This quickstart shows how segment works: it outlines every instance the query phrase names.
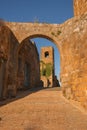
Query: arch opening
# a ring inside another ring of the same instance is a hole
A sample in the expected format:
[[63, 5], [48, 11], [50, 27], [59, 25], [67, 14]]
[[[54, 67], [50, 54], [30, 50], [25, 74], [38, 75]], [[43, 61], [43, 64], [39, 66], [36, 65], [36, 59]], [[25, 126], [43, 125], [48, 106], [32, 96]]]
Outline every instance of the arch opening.
[[45, 57], [45, 58], [49, 57], [49, 52], [47, 51], [44, 53]]
[[[34, 77], [32, 73], [32, 71], [35, 73], [37, 72], [34, 72], [34, 69], [32, 70], [32, 67], [34, 63], [34, 67], [33, 68], [37, 68], [38, 72], [38, 75], [35, 76], [40, 78], [37, 79], [41, 78], [40, 79], [39, 87], [40, 86], [43, 86], [44, 87], [44, 82], [46, 82], [46, 85], [45, 86], [48, 87], [60, 86], [61, 82], [60, 84], [60, 55], [59, 46], [55, 40], [54, 40], [48, 36], [46, 36], [42, 34], [35, 34], [31, 35], [23, 40], [19, 46], [19, 47], [18, 51], [19, 50], [22, 48], [26, 48], [24, 47], [27, 42], [30, 47], [30, 44], [34, 46], [34, 48], [37, 53], [38, 54], [34, 55], [35, 58], [34, 60], [30, 61], [29, 62], [29, 58], [28, 57], [28, 61], [31, 67], [30, 67], [29, 71], [31, 72], [30, 75], [29, 83], [32, 84], [31, 82], [33, 82], [32, 76], [33, 77]], [[50, 49], [52, 49], [51, 54], [49, 49], [44, 51], [44, 58], [48, 60], [48, 62], [50, 58], [53, 61], [46, 63], [44, 63], [44, 60], [42, 64], [41, 59], [42, 61], [41, 56], [41, 48], [42, 48], [46, 47], [45, 48], [49, 47], [53, 47]], [[35, 66], [35, 60], [36, 58], [39, 63], [36, 64], [39, 64]], [[32, 49], [32, 53], [34, 50], [31, 48], [31, 46], [29, 51], [30, 53]], [[26, 75], [28, 75], [28, 73], [24, 71], [25, 74]], [[39, 86], [37, 85], [35, 83], [34, 86]], [[25, 76], [25, 80], [27, 79], [26, 76]], [[43, 68], [42, 70], [40, 69]], [[33, 86], [33, 85], [29, 85], [32, 86]], [[43, 67], [44, 65], [44, 69]], [[31, 62], [31, 65], [30, 63]], [[40, 67], [37, 67], [38, 66]]]
[[[55, 76], [54, 77], [55, 81], [56, 79], [60, 82], [58, 83], [61, 84], [60, 79], [60, 55], [59, 48], [57, 44], [56, 42], [55, 44], [55, 41], [53, 39], [46, 36], [40, 35], [33, 35], [35, 36], [28, 37], [31, 41], [35, 43], [39, 53], [39, 57], [41, 61], [41, 48], [44, 47], [51, 47], [49, 46], [53, 47], [54, 51], [54, 57], [53, 55], [54, 60], [54, 64], [53, 62], [54, 67], [52, 71], [52, 74], [53, 72]], [[50, 55], [48, 50], [44, 52], [44, 57], [49, 60], [50, 56]], [[42, 74], [43, 73], [45, 77], [46, 75], [46, 70], [47, 66], [50, 66], [48, 64], [45, 69], [44, 67]], [[41, 76], [41, 69], [40, 71], [40, 78]], [[51, 67], [47, 67], [49, 68]], [[47, 82], [49, 82], [48, 80]], [[50, 72], [50, 69], [49, 70]]]

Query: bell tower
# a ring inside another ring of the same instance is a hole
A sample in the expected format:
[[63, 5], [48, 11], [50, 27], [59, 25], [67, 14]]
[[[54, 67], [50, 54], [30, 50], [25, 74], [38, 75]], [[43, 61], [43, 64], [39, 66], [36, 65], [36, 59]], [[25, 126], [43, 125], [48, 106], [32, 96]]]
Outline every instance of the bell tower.
[[44, 88], [45, 87], [53, 87], [53, 82], [55, 73], [54, 75], [54, 48], [50, 46], [48, 47], [42, 47], [41, 50], [41, 55], [40, 60], [41, 58], [40, 62], [40, 66], [41, 80], [42, 80]]

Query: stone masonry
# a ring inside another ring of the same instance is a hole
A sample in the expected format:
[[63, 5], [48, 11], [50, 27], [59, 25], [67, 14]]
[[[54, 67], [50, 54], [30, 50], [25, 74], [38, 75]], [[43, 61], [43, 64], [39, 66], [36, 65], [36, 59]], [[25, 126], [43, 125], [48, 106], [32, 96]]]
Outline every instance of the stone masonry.
[[19, 89], [26, 89], [38, 86], [40, 81], [40, 66], [39, 59], [39, 55], [37, 51], [37, 49], [35, 43], [31, 42], [29, 39], [25, 39], [20, 45], [18, 49], [18, 69], [17, 76], [18, 74], [17, 87]]
[[13, 34], [11, 30], [3, 24], [1, 24], [0, 29], [0, 99], [6, 99], [8, 97], [15, 97], [17, 93], [17, 89], [26, 89], [38, 86], [40, 81], [40, 68], [39, 57], [35, 43], [33, 43], [27, 39], [25, 39], [20, 45], [19, 43], [15, 36]]
[[40, 61], [40, 72], [41, 80], [43, 84], [43, 87], [57, 87], [58, 86], [59, 87], [60, 86], [58, 80], [57, 81], [57, 76], [55, 76], [55, 72], [54, 57], [54, 48], [51, 46], [46, 46], [48, 47], [43, 47], [41, 48]]
[[41, 50], [41, 57], [40, 61], [41, 59], [40, 64], [41, 78], [41, 79], [43, 82], [43, 86], [46, 87], [53, 87], [54, 72], [54, 51], [53, 47], [49, 46], [51, 47], [42, 47]]
[[1, 25], [0, 28], [0, 98], [3, 97], [4, 97], [4, 98], [10, 94], [12, 95], [10, 96], [16, 96], [16, 81], [17, 79], [16, 80], [17, 70], [17, 61], [15, 56], [16, 56], [18, 45], [19, 44], [17, 40], [13, 34], [9, 29], [9, 28], [3, 25]]
[[87, 12], [87, 0], [74, 0], [74, 15], [76, 16], [81, 15]]
[[[15, 45], [14, 45], [16, 48], [16, 43], [17, 43], [21, 44], [24, 39], [29, 38], [34, 38], [39, 37], [46, 38], [55, 43], [58, 48], [60, 55], [60, 63], [61, 71], [60, 75], [62, 87], [63, 94], [66, 98], [75, 100], [80, 102], [85, 109], [87, 109], [87, 4], [87, 0], [77, 0], [75, 1], [74, 2], [74, 11], [75, 17], [72, 18], [66, 21], [62, 24], [57, 24], [37, 23], [22, 23], [8, 22], [4, 22], [4, 26], [8, 26], [5, 28], [8, 28], [6, 32], [7, 35], [5, 36], [7, 37], [6, 42], [10, 44], [8, 39], [11, 38], [9, 39], [13, 42], [15, 41]], [[3, 37], [2, 39], [4, 39], [5, 35], [4, 37], [3, 32], [1, 36], [0, 34], [0, 38]], [[6, 57], [1, 55], [1, 60], [2, 58], [2, 57]], [[9, 49], [7, 47], [7, 53]], [[16, 58], [16, 55], [14, 55], [14, 58]], [[3, 41], [0, 41], [0, 45], [2, 42]], [[11, 32], [12, 33], [7, 33], [7, 32]], [[16, 40], [13, 40], [15, 37]], [[14, 36], [14, 38], [13, 39], [13, 34]], [[12, 54], [10, 53], [9, 53], [10, 55]], [[1, 31], [1, 26], [0, 29]], [[7, 57], [5, 58], [8, 59]], [[15, 65], [14, 68], [15, 70]], [[82, 5], [81, 3], [82, 1]], [[3, 54], [4, 55], [4, 51]]]

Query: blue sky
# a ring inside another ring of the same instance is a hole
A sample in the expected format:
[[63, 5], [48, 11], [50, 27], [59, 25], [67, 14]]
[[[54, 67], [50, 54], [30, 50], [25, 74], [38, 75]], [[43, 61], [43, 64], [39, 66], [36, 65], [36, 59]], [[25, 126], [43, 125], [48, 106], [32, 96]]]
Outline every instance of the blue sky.
[[[58, 23], [58, 24], [62, 23], [68, 19], [72, 17], [73, 17], [73, 0], [0, 0], [0, 18], [6, 20], [6, 21], [21, 22], [32, 22], [36, 21], [50, 23]], [[53, 46], [55, 51], [55, 68], [56, 74], [59, 78], [60, 68], [60, 60], [58, 50], [54, 44], [47, 40], [45, 39], [40, 38], [36, 39], [32, 39], [38, 44], [36, 44], [40, 53], [40, 47], [43, 46]]]
[[63, 22], [69, 18], [73, 16], [73, 0], [0, 0], [0, 18], [2, 18], [8, 21], [35, 21], [33, 20], [37, 19], [41, 22], [55, 23], [59, 23]]

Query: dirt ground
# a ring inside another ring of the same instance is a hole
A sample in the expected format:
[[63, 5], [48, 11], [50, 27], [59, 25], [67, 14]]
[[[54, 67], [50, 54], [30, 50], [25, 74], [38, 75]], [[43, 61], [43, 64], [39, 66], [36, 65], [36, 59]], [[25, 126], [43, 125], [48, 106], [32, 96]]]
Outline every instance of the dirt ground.
[[87, 115], [79, 109], [75, 107], [72, 103], [70, 103], [65, 99], [64, 98], [58, 88], [54, 89], [50, 89], [36, 90], [20, 92], [19, 96], [15, 97], [17, 98], [7, 100], [7, 101], [0, 102], [1, 103], [0, 110], [0, 130], [87, 130]]

